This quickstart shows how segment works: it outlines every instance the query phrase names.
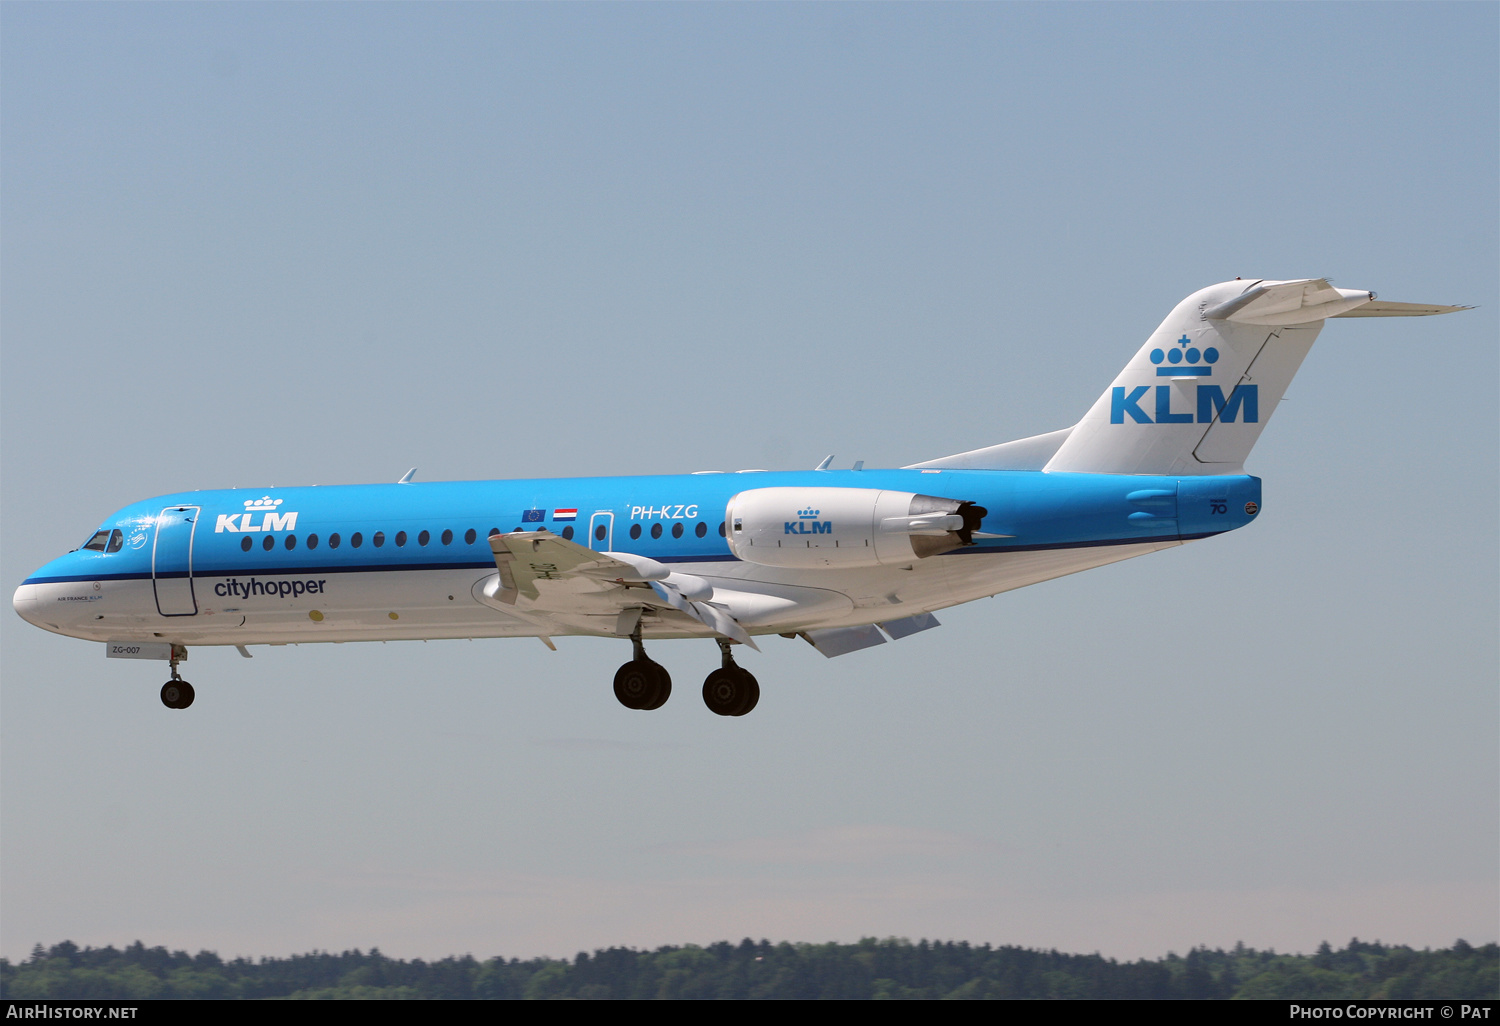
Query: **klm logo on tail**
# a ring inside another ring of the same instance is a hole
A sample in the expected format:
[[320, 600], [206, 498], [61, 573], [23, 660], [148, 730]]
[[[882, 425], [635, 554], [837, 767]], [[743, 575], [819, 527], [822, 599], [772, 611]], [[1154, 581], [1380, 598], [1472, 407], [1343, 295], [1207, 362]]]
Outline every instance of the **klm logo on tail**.
[[1184, 377], [1212, 376], [1212, 367], [1218, 360], [1220, 355], [1217, 349], [1211, 346], [1201, 352], [1191, 345], [1191, 341], [1185, 333], [1176, 344], [1179, 348], [1164, 350], [1157, 348], [1150, 353], [1150, 361], [1157, 366], [1157, 376]]
[[1129, 390], [1122, 386], [1112, 387], [1110, 424], [1123, 424], [1127, 415], [1135, 422], [1145, 424], [1212, 423], [1216, 420], [1233, 424], [1242, 414], [1244, 424], [1259, 423], [1258, 385], [1236, 385], [1227, 398], [1219, 385], [1196, 385], [1196, 410], [1172, 410], [1174, 387], [1169, 385], [1155, 385], [1154, 419], [1139, 405], [1152, 386], [1139, 386]]
[[[1195, 409], [1173, 410], [1174, 387], [1169, 385], [1155, 385], [1153, 416], [1139, 404], [1153, 388], [1143, 385], [1128, 390], [1122, 386], [1112, 387], [1110, 424], [1123, 424], [1127, 415], [1134, 423], [1177, 424], [1193, 423], [1210, 424], [1218, 421], [1233, 423], [1242, 416], [1245, 424], [1259, 423], [1258, 386], [1251, 384], [1234, 386], [1227, 398], [1219, 385], [1197, 384]], [[1200, 351], [1185, 333], [1171, 349], [1154, 348], [1149, 355], [1159, 377], [1183, 378], [1210, 377], [1220, 357], [1219, 351], [1211, 345]]]

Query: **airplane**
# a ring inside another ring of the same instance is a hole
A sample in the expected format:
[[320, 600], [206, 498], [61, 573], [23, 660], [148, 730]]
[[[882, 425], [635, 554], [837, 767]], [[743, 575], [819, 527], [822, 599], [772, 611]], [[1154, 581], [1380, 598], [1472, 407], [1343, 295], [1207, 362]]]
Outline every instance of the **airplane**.
[[831, 455], [811, 471], [702, 472], [675, 476], [415, 483], [412, 470], [395, 484], [185, 492], [137, 502], [109, 516], [81, 547], [44, 565], [17, 587], [12, 604], [22, 618], [51, 632], [105, 643], [107, 657], [165, 659], [171, 676], [159, 694], [167, 709], [187, 709], [196, 695], [178, 669], [189, 647], [267, 644], [512, 637], [598, 636], [630, 640], [633, 656], [614, 675], [614, 695], [627, 709], [656, 710], [671, 696], [671, 675], [645, 653], [645, 641], [700, 637], [717, 642], [721, 662], [703, 681], [702, 700], [718, 716], [743, 716], [759, 703], [760, 685], [734, 658], [734, 646], [758, 650], [757, 637], [799, 638], [830, 659], [937, 627], [940, 609], [1242, 528], [1261, 513], [1261, 480], [1244, 472], [1244, 462], [1327, 318], [1441, 314], [1470, 308], [1382, 302], [1370, 291], [1340, 289], [1320, 279], [1227, 281], [1195, 292], [1177, 305], [1076, 425], [896, 469], [831, 469]]

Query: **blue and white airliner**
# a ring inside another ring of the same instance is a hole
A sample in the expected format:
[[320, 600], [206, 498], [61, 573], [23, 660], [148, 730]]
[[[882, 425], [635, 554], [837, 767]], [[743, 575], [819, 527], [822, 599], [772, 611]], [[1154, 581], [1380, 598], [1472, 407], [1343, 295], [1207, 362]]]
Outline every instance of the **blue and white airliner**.
[[1261, 510], [1261, 482], [1242, 465], [1327, 318], [1440, 314], [1467, 308], [1378, 302], [1373, 292], [1336, 289], [1326, 280], [1236, 280], [1200, 290], [1179, 303], [1078, 423], [1069, 428], [895, 469], [830, 470], [831, 457], [812, 471], [470, 482], [386, 484], [186, 492], [135, 503], [109, 516], [82, 546], [36, 570], [15, 592], [14, 607], [25, 620], [56, 633], [105, 643], [107, 656], [166, 659], [171, 671], [160, 698], [172, 710], [190, 706], [195, 691], [178, 673], [189, 646], [269, 644], [495, 637], [585, 635], [629, 639], [634, 655], [614, 676], [614, 694], [628, 709], [658, 709], [671, 695], [670, 675], [644, 653], [646, 641], [697, 637], [717, 641], [721, 658], [701, 689], [707, 706], [721, 716], [745, 715], [760, 699], [757, 679], [736, 664], [732, 649], [768, 635], [804, 640], [829, 658], [936, 627], [936, 610], [1240, 528]]

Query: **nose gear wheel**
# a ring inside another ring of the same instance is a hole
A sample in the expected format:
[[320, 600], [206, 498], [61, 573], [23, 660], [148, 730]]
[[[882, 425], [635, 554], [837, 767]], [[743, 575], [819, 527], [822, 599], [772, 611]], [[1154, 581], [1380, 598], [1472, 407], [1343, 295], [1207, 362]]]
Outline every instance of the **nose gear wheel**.
[[161, 701], [167, 708], [177, 710], [185, 709], [192, 705], [195, 698], [195, 692], [191, 684], [181, 679], [178, 670], [179, 661], [186, 656], [186, 648], [173, 644], [170, 650], [169, 663], [171, 678], [162, 688], [160, 694]]

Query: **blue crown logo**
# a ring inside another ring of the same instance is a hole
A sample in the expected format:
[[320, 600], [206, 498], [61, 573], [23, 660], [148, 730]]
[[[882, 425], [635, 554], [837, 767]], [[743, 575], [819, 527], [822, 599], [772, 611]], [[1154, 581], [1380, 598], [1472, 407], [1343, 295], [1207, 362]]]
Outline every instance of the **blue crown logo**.
[[1151, 350], [1150, 361], [1157, 366], [1157, 376], [1177, 377], [1200, 376], [1209, 376], [1213, 373], [1212, 366], [1218, 361], [1220, 354], [1216, 348], [1209, 346], [1201, 352], [1191, 345], [1191, 341], [1185, 333], [1172, 348], [1165, 350], [1159, 348]]
[[812, 519], [820, 516], [821, 511], [817, 509], [808, 508], [797, 510], [798, 517], [802, 519]]

